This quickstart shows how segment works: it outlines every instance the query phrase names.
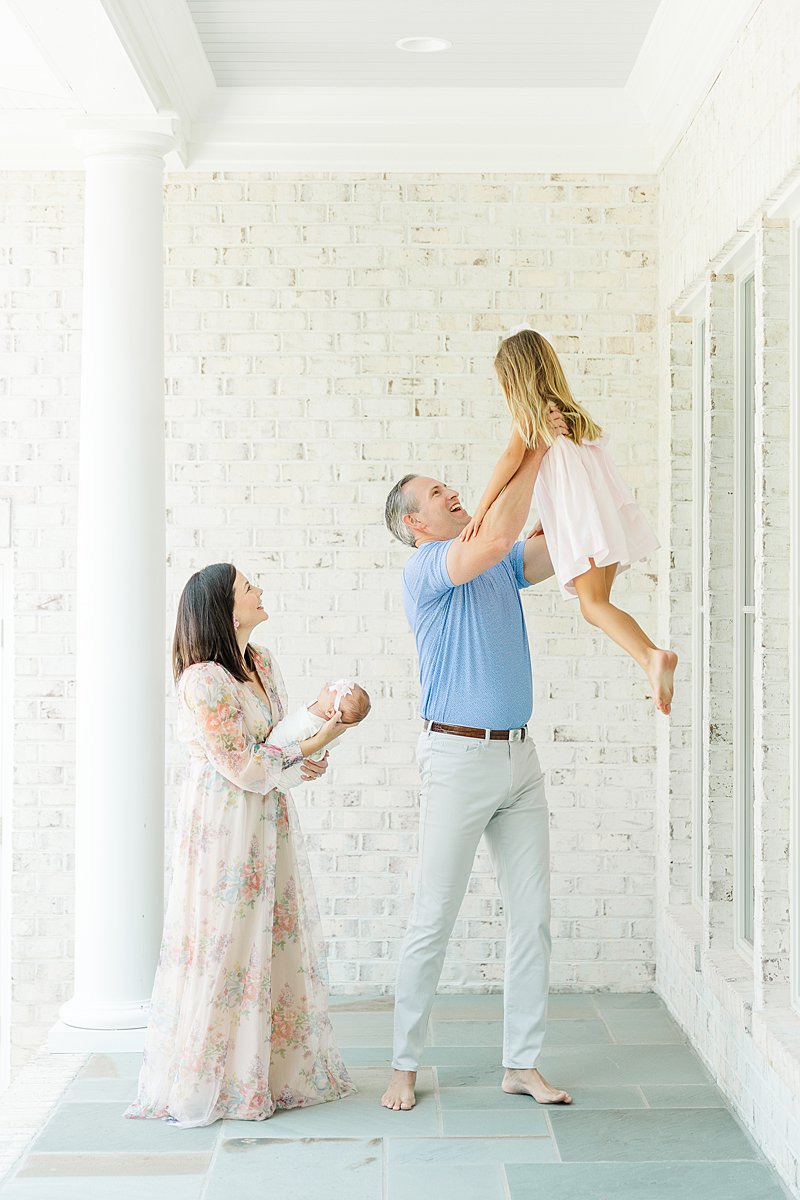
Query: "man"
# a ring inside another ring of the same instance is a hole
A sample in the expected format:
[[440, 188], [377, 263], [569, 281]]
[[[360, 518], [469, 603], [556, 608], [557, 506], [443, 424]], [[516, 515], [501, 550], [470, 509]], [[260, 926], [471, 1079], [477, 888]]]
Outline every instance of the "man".
[[[543, 536], [516, 543], [530, 507], [535, 481], [547, 447], [543, 445], [527, 455], [471, 540], [458, 540], [470, 519], [454, 488], [430, 478], [407, 475], [394, 486], [386, 502], [386, 523], [395, 538], [417, 549], [404, 570], [404, 605], [416, 640], [420, 669], [422, 728], [417, 755], [422, 784], [419, 875], [414, 904], [399, 963], [395, 1005], [393, 1076], [381, 1105], [397, 1111], [414, 1107], [416, 1074], [449, 937], [465, 893], [480, 836], [485, 835], [503, 899], [506, 928], [506, 961], [504, 989], [503, 1091], [529, 1095], [541, 1103], [572, 1103], [569, 1094], [548, 1084], [536, 1068], [545, 1032], [549, 971], [550, 933], [548, 813], [541, 769], [526, 727], [532, 711], [531, 662], [519, 590], [553, 575]], [[566, 433], [561, 415], [553, 408], [548, 419], [553, 433]]]

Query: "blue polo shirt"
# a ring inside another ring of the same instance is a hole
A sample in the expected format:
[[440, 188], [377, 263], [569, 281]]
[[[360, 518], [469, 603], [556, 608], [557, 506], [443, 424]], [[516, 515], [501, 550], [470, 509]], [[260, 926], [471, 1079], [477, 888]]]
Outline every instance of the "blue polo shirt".
[[524, 726], [532, 714], [532, 671], [526, 628], [519, 590], [528, 586], [524, 573], [524, 543], [518, 542], [504, 559], [465, 584], [453, 585], [445, 564], [451, 541], [425, 543], [414, 552], [403, 571], [404, 610], [416, 640], [419, 661], [422, 718], [439, 722], [484, 728], [507, 729]]

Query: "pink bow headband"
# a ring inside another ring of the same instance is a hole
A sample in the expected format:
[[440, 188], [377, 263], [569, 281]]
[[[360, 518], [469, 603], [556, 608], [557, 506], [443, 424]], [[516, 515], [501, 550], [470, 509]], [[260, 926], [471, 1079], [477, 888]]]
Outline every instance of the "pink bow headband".
[[341, 679], [329, 684], [329, 688], [334, 694], [334, 711], [339, 712], [342, 699], [348, 695], [353, 695], [353, 687], [356, 685], [354, 680]]

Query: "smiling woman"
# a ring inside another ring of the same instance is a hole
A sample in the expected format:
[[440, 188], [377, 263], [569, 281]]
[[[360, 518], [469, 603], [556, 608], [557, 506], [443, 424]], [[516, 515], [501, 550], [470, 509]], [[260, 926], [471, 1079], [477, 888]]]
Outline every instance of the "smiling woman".
[[324, 948], [312, 882], [294, 807], [282, 779], [302, 760], [305, 779], [324, 774], [328, 764], [307, 758], [344, 732], [337, 719], [329, 720], [314, 736], [278, 747], [269, 743], [271, 729], [285, 714], [286, 696], [280, 672], [268, 650], [248, 643], [251, 633], [266, 617], [259, 590], [230, 564], [215, 564], [191, 576], [180, 598], [173, 653], [180, 705], [180, 735], [191, 755], [177, 821], [177, 848], [136, 1102], [126, 1112], [127, 1117], [162, 1119], [183, 1127], [207, 1125], [224, 1116], [262, 1121], [280, 1108], [302, 1107], [347, 1096], [354, 1090], [336, 1046], [328, 1015]]

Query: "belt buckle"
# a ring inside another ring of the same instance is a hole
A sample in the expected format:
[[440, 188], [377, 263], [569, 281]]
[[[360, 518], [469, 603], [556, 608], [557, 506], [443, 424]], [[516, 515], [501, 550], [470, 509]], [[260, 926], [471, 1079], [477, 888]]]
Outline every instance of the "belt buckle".
[[509, 742], [522, 742], [524, 739], [524, 733], [522, 728], [509, 730]]

